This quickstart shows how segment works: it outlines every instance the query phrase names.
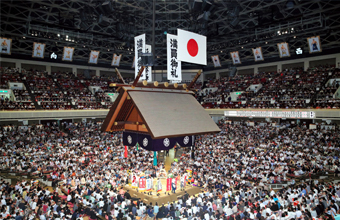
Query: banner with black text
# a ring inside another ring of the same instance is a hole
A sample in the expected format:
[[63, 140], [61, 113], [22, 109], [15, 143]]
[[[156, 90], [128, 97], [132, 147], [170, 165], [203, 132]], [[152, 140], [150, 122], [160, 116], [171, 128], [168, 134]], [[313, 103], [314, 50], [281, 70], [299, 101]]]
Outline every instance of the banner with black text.
[[176, 35], [168, 34], [167, 35], [167, 79], [171, 81], [182, 81], [181, 62], [182, 61], [179, 61], [177, 57], [178, 53], [178, 39]]
[[[145, 34], [141, 34], [143, 35], [136, 36], [134, 39], [135, 58], [134, 63], [135, 63], [134, 68], [135, 66], [135, 76], [136, 78], [142, 66], [142, 61], [141, 54], [145, 52]], [[146, 79], [145, 76], [145, 69], [139, 79], [141, 81]]]
[[[144, 72], [145, 76], [145, 80], [149, 81], [147, 82], [152, 82], [152, 67], [150, 66], [146, 66]], [[147, 44], [145, 46], [145, 53], [152, 53], [152, 46]]]

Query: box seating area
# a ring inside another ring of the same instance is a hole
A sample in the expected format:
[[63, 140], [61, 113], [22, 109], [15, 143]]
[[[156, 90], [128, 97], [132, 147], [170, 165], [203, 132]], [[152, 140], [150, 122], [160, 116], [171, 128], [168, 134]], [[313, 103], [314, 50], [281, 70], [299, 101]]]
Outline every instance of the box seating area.
[[[210, 79], [203, 84], [198, 81], [193, 87], [197, 91], [195, 95], [204, 108], [290, 108], [339, 108], [339, 97], [336, 93], [339, 86], [340, 82], [332, 79], [340, 78], [340, 71], [331, 67], [316, 67], [304, 71], [298, 68], [279, 72], [266, 72], [260, 73], [254, 76], [245, 76], [223, 77], [214, 80]], [[111, 100], [105, 93], [114, 93], [116, 89], [109, 86], [112, 83], [122, 83], [117, 77], [105, 75], [100, 77], [94, 76], [90, 79], [85, 79], [83, 75], [77, 76], [67, 72], [54, 72], [50, 74], [42, 71], [23, 70], [21, 74], [14, 69], [1, 68], [1, 79], [0, 86], [3, 90], [9, 88], [8, 82], [23, 82], [28, 88], [21, 90], [13, 90], [15, 98], [15, 100], [6, 100], [6, 98], [1, 98], [1, 104], [0, 109], [5, 110], [19, 110], [40, 108], [48, 110], [53, 109], [105, 109], [110, 107], [112, 103]], [[249, 86], [262, 84], [262, 87], [256, 91], [249, 90]], [[231, 92], [242, 92], [235, 100], [231, 100]], [[94, 95], [90, 90], [90, 86], [100, 87], [102, 91], [95, 91]], [[133, 78], [126, 78], [126, 83], [132, 82]]]
[[[34, 110], [35, 106], [27, 89], [23, 88], [22, 90], [18, 89], [12, 89], [14, 95], [10, 98], [3, 96], [0, 95], [0, 110]], [[23, 83], [23, 79], [25, 78], [20, 75], [15, 68], [0, 68], [0, 89], [10, 89], [10, 82], [15, 83]]]
[[[318, 67], [304, 71], [301, 69], [293, 69], [279, 73], [275, 72], [269, 73], [261, 73], [255, 76], [236, 76], [232, 78], [226, 77], [216, 80], [208, 80], [207, 88], [219, 88], [214, 92], [206, 92], [201, 99], [203, 101], [202, 106], [205, 108], [289, 108], [339, 108], [339, 99], [333, 96], [338, 88], [340, 83], [335, 82], [330, 85], [326, 85], [329, 79], [340, 77], [339, 70], [332, 67]], [[249, 85], [262, 84], [262, 88], [258, 92], [246, 91]], [[231, 101], [230, 92], [235, 92], [238, 91], [244, 91], [238, 96], [237, 101]]]
[[44, 109], [50, 110], [57, 109], [71, 109], [71, 106], [66, 95], [53, 79], [53, 78], [45, 72], [31, 72], [30, 74], [26, 74], [26, 80], [31, 90], [35, 97], [36, 102]]

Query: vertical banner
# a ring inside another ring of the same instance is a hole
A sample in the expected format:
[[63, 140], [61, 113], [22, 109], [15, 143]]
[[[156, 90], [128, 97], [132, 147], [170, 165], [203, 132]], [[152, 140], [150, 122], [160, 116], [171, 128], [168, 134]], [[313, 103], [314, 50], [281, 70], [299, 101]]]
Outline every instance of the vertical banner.
[[11, 55], [11, 49], [12, 43], [12, 39], [4, 38], [0, 38], [0, 53], [2, 54], [6, 54]]
[[153, 165], [156, 166], [157, 166], [157, 153], [155, 150], [154, 152]]
[[171, 191], [172, 179], [173, 178], [167, 178], [166, 191]]
[[[134, 39], [135, 48], [135, 61], [134, 59], [135, 67], [135, 77], [137, 77], [139, 71], [142, 66], [141, 53], [144, 53], [145, 51], [145, 34], [141, 34], [143, 35], [136, 36]], [[145, 70], [144, 70], [139, 80], [144, 80], [145, 78]]]
[[240, 57], [239, 56], [239, 52], [237, 51], [233, 51], [235, 52], [230, 52], [230, 54], [232, 58], [233, 63], [234, 65], [237, 64], [241, 64]]
[[320, 40], [320, 36], [312, 36], [314, 37], [307, 38], [307, 40], [309, 48], [309, 53], [320, 52], [322, 52]]
[[151, 178], [147, 179], [146, 180], [146, 189], [147, 191], [151, 191], [153, 188], [153, 179]]
[[74, 48], [72, 47], [64, 47], [62, 60], [65, 61], [71, 61], [73, 60]]
[[136, 174], [132, 173], [131, 176], [131, 184], [132, 188], [138, 188], [138, 178]]
[[97, 51], [91, 50], [88, 63], [95, 64], [99, 63], [98, 62], [99, 54], [101, 52]]
[[167, 79], [173, 81], [182, 81], [181, 63], [182, 62], [178, 60], [178, 39], [176, 35], [167, 34]]
[[[145, 80], [149, 81], [147, 82], [152, 82], [152, 68], [151, 66], [147, 66], [147, 68], [146, 66], [144, 72], [145, 76]], [[152, 53], [152, 46], [147, 44], [145, 46], [145, 53]]]
[[119, 66], [122, 55], [120, 53], [119, 57], [116, 53], [115, 55], [114, 53], [112, 61], [111, 66], [117, 66], [118, 67]]
[[214, 67], [221, 67], [220, 60], [219, 59], [219, 55], [213, 55], [212, 57], [211, 55], [212, 62], [213, 60]]
[[128, 153], [127, 146], [125, 146], [124, 154], [124, 158], [127, 158], [128, 157]]
[[288, 48], [288, 43], [284, 42], [280, 43], [277, 44], [280, 55], [280, 58], [286, 57], [290, 57], [289, 46]]
[[258, 48], [252, 49], [254, 56], [255, 61], [262, 61], [264, 60], [262, 52], [262, 48], [260, 47], [256, 47]]
[[160, 180], [158, 178], [157, 183], [157, 192], [163, 191], [162, 190], [162, 184]]
[[44, 53], [46, 44], [40, 43], [38, 43], [34, 42], [33, 45], [32, 57], [39, 58], [44, 58]]
[[139, 191], [145, 191], [146, 189], [146, 179], [144, 178], [140, 178], [139, 181]]

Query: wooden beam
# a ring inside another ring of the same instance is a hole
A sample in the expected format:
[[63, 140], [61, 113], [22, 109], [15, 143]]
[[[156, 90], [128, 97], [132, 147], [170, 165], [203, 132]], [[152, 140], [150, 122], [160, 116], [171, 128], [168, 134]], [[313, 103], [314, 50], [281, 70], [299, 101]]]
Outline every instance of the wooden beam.
[[144, 125], [144, 123], [139, 122], [125, 121], [117, 121], [119, 122], [114, 122], [114, 125], [123, 125], [127, 124], [134, 125]]
[[126, 83], [121, 74], [117, 68], [115, 68], [116, 74], [117, 74], [119, 79], [124, 83], [122, 84], [126, 84]]
[[135, 79], [132, 85], [132, 88], [134, 88], [137, 84], [139, 80], [139, 79], [141, 76], [141, 75], [143, 72], [145, 68], [145, 66], [142, 66], [138, 73], [138, 74]]
[[197, 80], [201, 74], [202, 70], [199, 70], [198, 72], [191, 82], [187, 88], [187, 91], [191, 89], [191, 88]]
[[110, 86], [113, 87], [130, 87], [133, 85], [129, 84], [123, 84], [111, 83]]
[[111, 120], [112, 115], [113, 116], [116, 109], [120, 100], [124, 93], [124, 90], [121, 90], [119, 93], [119, 94], [117, 98], [111, 106], [109, 111], [102, 125], [101, 130], [102, 132], [109, 131], [110, 131], [111, 127], [108, 126]]
[[148, 131], [146, 127], [147, 126], [139, 125], [125, 124], [124, 127], [125, 130], [139, 132], [144, 132], [148, 133]]
[[[166, 82], [158, 83], [157, 87], [155, 84], [158, 81], [153, 81], [155, 82], [149, 82], [145, 85], [144, 86], [143, 82], [137, 82], [136, 86], [134, 87], [149, 88], [156, 88], [163, 89], [180, 90], [184, 90], [188, 88], [188, 86], [184, 83], [185, 84], [181, 84], [173, 83], [175, 84], [170, 84]], [[120, 84], [115, 83], [111, 83], [110, 86], [113, 87], [118, 87], [119, 90], [122, 87], [133, 87], [133, 85], [131, 84], [124, 84], [118, 83]]]
[[160, 88], [164, 89], [179, 90], [184, 90], [188, 87], [187, 86], [184, 82], [184, 84], [172, 83], [165, 82], [159, 83], [158, 81], [148, 82], [145, 79], [143, 82], [139, 81], [136, 85], [136, 87], [149, 88]]
[[138, 125], [138, 131], [142, 132], [146, 132], [149, 133], [145, 125]]
[[126, 124], [125, 123], [124, 128], [125, 130], [134, 131], [138, 131], [138, 125]]
[[122, 95], [121, 99], [120, 99], [116, 109], [115, 109], [114, 113], [111, 118], [109, 122], [107, 128], [106, 126], [106, 131], [110, 131], [112, 127], [114, 124], [116, 118], [126, 99], [128, 94], [127, 91], [124, 91], [123, 95]]

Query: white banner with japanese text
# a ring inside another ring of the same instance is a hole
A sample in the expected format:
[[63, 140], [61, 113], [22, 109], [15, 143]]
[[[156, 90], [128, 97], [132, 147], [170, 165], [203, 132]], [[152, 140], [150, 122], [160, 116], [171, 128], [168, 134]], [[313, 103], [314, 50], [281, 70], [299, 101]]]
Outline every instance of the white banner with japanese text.
[[182, 81], [181, 63], [182, 62], [177, 59], [178, 49], [178, 39], [176, 35], [167, 34], [167, 79], [173, 81]]
[[[141, 54], [144, 53], [145, 53], [145, 34], [141, 34], [143, 35], [136, 36], [134, 39], [135, 59], [134, 61], [135, 65], [135, 76], [136, 78], [142, 66], [142, 61]], [[141, 81], [146, 79], [145, 76], [145, 69], [139, 79]]]

